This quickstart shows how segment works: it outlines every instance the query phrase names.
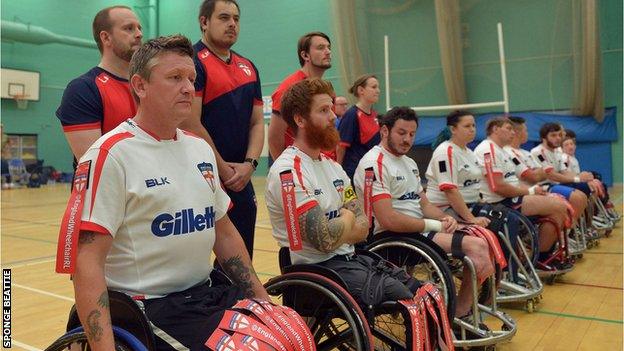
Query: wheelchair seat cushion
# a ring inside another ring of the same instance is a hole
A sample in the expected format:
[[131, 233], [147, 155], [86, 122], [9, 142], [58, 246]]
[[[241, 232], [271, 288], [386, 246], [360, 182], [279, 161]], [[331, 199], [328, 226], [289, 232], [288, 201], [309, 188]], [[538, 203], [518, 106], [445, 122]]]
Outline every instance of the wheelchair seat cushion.
[[152, 325], [156, 338], [157, 350], [175, 349], [179, 343], [193, 350], [204, 349], [204, 344], [208, 338], [218, 326], [227, 309], [231, 308], [239, 300], [244, 298], [242, 290], [235, 286], [227, 284], [213, 285], [204, 284], [180, 292], [171, 294], [164, 297], [144, 300], [145, 312]]
[[350, 257], [342, 256], [337, 256], [329, 260], [319, 263], [319, 265], [329, 268], [336, 272], [344, 281], [349, 292], [359, 304], [369, 308], [377, 306], [386, 301], [393, 301], [411, 298], [420, 286], [420, 282], [408, 275], [403, 269], [399, 268], [384, 260], [364, 255], [355, 255]]

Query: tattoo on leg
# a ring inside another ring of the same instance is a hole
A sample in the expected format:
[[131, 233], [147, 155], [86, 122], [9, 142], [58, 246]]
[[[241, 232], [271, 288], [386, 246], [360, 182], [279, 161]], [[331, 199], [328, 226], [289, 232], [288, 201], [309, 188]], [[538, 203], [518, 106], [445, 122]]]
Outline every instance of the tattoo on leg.
[[103, 330], [99, 323], [99, 320], [101, 316], [101, 312], [98, 310], [94, 310], [89, 313], [86, 323], [87, 325], [86, 331], [88, 338], [94, 341], [100, 341], [102, 336]]
[[98, 300], [98, 304], [100, 307], [107, 308], [110, 306], [109, 299], [107, 291], [104, 291], [100, 296]]
[[88, 244], [93, 242], [95, 237], [95, 233], [90, 231], [81, 231], [79, 235], [79, 244]]
[[252, 267], [248, 267], [243, 263], [240, 255], [236, 255], [238, 256], [231, 257], [222, 263], [222, 267], [225, 271], [228, 276], [234, 283], [236, 285], [243, 290], [245, 297], [254, 297], [255, 295], [252, 288], [251, 275], [256, 273]]

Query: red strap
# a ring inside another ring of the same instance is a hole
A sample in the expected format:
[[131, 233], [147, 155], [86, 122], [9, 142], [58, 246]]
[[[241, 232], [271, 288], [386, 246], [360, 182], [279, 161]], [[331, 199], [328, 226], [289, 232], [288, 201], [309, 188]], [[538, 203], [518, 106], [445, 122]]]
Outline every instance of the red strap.
[[496, 185], [494, 179], [493, 172], [492, 159], [492, 155], [489, 153], [485, 153], [484, 156], [484, 164], [486, 172], [486, 174], [489, 186], [492, 192], [496, 192]]
[[64, 214], [60, 228], [57, 248], [56, 265], [56, 273], [62, 273], [73, 274], [75, 271], [78, 238], [82, 220], [82, 214], [84, 203], [84, 199], [89, 183], [89, 179], [91, 160], [80, 163], [77, 167], [74, 176], [73, 189]]
[[292, 349], [291, 341], [286, 333], [277, 323], [272, 317], [261, 305], [254, 301], [247, 299], [237, 302], [233, 307], [233, 309], [241, 309], [246, 310], [250, 312], [261, 321], [265, 324], [265, 325], [273, 334], [278, 341], [288, 349]]
[[240, 346], [242, 350], [259, 351], [274, 351], [274, 348], [267, 344], [251, 336], [234, 332], [231, 338]]
[[573, 223], [573, 219], [575, 216], [575, 210], [572, 206], [565, 198], [565, 197], [560, 194], [556, 193], [548, 193], [547, 196], [550, 196], [558, 199], [563, 202], [566, 206], [567, 210], [567, 214], [564, 225], [567, 228], [571, 228]]
[[206, 346], [213, 350], [218, 351], [232, 351], [243, 350], [240, 343], [233, 339], [229, 334], [218, 328], [217, 328], [205, 343]]
[[501, 269], [503, 269], [507, 266], [507, 262], [505, 258], [504, 254], [497, 237], [493, 232], [483, 227], [475, 225], [471, 225], [467, 227], [469, 228], [471, 234], [479, 237], [484, 239], [488, 244], [491, 257], [497, 262]]
[[423, 351], [424, 349], [422, 324], [421, 321], [423, 317], [422, 316], [420, 309], [418, 305], [414, 300], [407, 299], [396, 301], [405, 307], [409, 313], [411, 322], [412, 338], [412, 350], [417, 351]]
[[299, 326], [299, 328], [305, 332], [303, 335], [305, 336], [303, 341], [307, 346], [306, 350], [316, 350], [316, 345], [313, 339], [311, 331], [301, 317], [295, 311], [290, 308], [285, 306], [277, 305], [276, 308], [281, 309], [284, 314], [289, 317]]
[[249, 335], [262, 341], [281, 351], [289, 351], [268, 329], [268, 328], [255, 321], [253, 318], [240, 313], [229, 310], [226, 310], [222, 319], [220, 322], [218, 327], [222, 329]]
[[444, 341], [446, 344], [446, 350], [454, 350], [454, 346], [452, 338], [452, 333], [450, 323], [448, 319], [446, 307], [440, 292], [433, 284], [429, 283], [425, 283], [421, 289], [425, 290], [428, 294], [435, 302], [438, 310], [440, 314], [440, 318], [442, 323], [442, 329], [444, 336]]
[[302, 240], [296, 208], [296, 200], [293, 175], [291, 170], [280, 172], [281, 188], [282, 198], [284, 214], [285, 214], [285, 223], [290, 245], [290, 251], [298, 251], [302, 249]]
[[310, 346], [306, 340], [306, 335], [307, 333], [310, 340], [311, 338], [311, 333], [307, 327], [303, 329], [299, 326], [299, 324], [288, 315], [282, 309], [268, 301], [262, 300], [256, 300], [273, 319], [279, 326], [283, 330], [294, 349], [303, 351], [310, 350], [314, 350], [315, 346]]
[[374, 171], [372, 167], [365, 169], [364, 188], [364, 210], [367, 217], [368, 218], [369, 228], [372, 226], [372, 190], [374, 179]]

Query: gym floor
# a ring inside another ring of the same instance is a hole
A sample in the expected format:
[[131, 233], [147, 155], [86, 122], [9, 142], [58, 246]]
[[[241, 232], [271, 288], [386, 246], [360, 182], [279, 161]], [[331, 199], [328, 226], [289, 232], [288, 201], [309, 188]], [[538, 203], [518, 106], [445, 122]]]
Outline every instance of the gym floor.
[[[12, 347], [19, 350], [43, 350], [63, 333], [68, 313], [73, 303], [73, 289], [68, 276], [54, 273], [56, 246], [60, 222], [69, 194], [68, 184], [56, 184], [37, 189], [23, 189], [1, 190], [1, 211], [2, 267], [12, 269]], [[601, 239], [598, 246], [587, 251], [572, 272], [559, 279], [554, 285], [547, 285], [543, 294], [543, 299], [534, 313], [527, 313], [522, 305], [504, 305], [503, 309], [513, 316], [518, 324], [518, 334], [509, 342], [498, 345], [498, 350], [622, 350], [623, 331], [622, 226], [620, 222], [609, 237]], [[277, 246], [271, 235], [271, 228], [264, 198], [264, 178], [254, 178], [254, 183], [258, 197], [258, 211], [254, 258], [255, 268], [262, 282], [279, 273], [277, 261]], [[611, 189], [612, 199], [622, 214], [622, 186]]]

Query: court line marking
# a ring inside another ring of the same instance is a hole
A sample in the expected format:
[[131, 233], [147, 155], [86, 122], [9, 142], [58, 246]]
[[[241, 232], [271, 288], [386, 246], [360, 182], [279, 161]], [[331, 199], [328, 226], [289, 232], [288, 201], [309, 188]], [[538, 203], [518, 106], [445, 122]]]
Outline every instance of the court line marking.
[[9, 234], [4, 234], [3, 232], [2, 236], [5, 237], [9, 237], [18, 239], [22, 239], [27, 240], [40, 242], [52, 244], [57, 244], [57, 241], [53, 241], [36, 238], [23, 237], [21, 236]]
[[27, 290], [45, 295], [68, 301], [73, 303], [75, 299], [71, 298], [68, 298], [68, 297], [52, 293], [38, 289], [26, 286], [20, 284], [12, 283], [13, 286]]
[[534, 312], [538, 313], [562, 317], [577, 319], [595, 321], [616, 324], [624, 324], [624, 320], [616, 320], [608, 319], [593, 317], [582, 316], [578, 315], [563, 313], [554, 312], [545, 310], [539, 310], [539, 309]]
[[13, 347], [14, 345], [29, 351], [43, 351], [43, 350], [32, 346], [21, 342], [17, 340], [13, 339], [11, 342]]
[[559, 281], [558, 283], [564, 284], [567, 285], [571, 285], [587, 287], [594, 288], [600, 288], [617, 290], [621, 291], [624, 290], [624, 288], [620, 287], [613, 287], [601, 285], [597, 285], [580, 283], [576, 283]]
[[13, 269], [14, 268], [18, 268], [31, 265], [49, 262], [51, 262], [55, 260], [55, 255], [50, 255], [48, 256], [37, 257], [33, 258], [20, 260], [8, 262], [2, 264], [3, 268]]
[[624, 253], [622, 252], [617, 252], [595, 251], [585, 251], [584, 254], [608, 254], [617, 255], [621, 255]]
[[19, 223], [29, 224], [33, 224], [47, 226], [51, 226], [56, 227], [60, 226], [60, 223], [49, 223], [37, 221], [26, 220], [10, 218], [3, 217], [2, 219], [6, 221], [11, 221]]

